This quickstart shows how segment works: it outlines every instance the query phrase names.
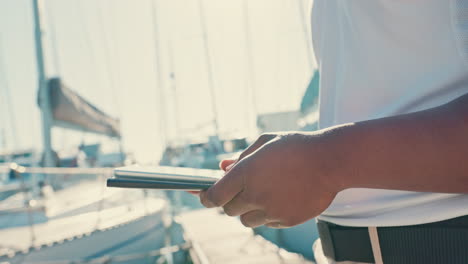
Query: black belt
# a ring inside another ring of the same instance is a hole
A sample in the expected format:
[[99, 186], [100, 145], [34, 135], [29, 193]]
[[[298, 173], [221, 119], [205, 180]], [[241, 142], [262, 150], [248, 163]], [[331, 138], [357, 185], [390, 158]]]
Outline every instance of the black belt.
[[[419, 225], [395, 227], [377, 227], [381, 251], [384, 264], [468, 264], [468, 216], [464, 216], [444, 221]], [[349, 261], [369, 263], [374, 263], [374, 257], [367, 227], [353, 227], [341, 226], [319, 220], [317, 224], [325, 256], [338, 261]]]

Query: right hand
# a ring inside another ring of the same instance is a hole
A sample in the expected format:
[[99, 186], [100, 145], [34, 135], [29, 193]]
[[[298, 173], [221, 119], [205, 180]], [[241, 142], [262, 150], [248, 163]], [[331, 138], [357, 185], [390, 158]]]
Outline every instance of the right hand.
[[234, 216], [240, 216], [241, 221], [245, 226], [252, 227], [263, 225], [280, 228], [294, 226], [312, 218], [324, 211], [330, 205], [340, 188], [329, 169], [337, 167], [329, 164], [334, 162], [322, 145], [323, 138], [321, 134], [287, 133], [262, 135], [256, 142], [243, 152], [237, 160], [231, 159], [222, 161], [220, 167], [227, 172], [218, 182], [207, 190], [200, 193], [201, 202], [206, 207], [222, 207], [227, 215]]

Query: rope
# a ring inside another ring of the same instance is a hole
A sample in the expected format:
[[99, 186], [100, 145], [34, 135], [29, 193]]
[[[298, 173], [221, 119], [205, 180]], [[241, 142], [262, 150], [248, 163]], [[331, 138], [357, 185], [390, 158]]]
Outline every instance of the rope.
[[105, 28], [104, 14], [102, 5], [102, 1], [98, 3], [97, 10], [97, 17], [99, 28], [102, 38], [102, 42], [104, 50], [106, 74], [107, 74], [109, 87], [109, 94], [117, 111], [120, 112], [117, 98], [116, 94], [117, 94], [114, 90], [116, 87], [114, 79], [115, 76], [111, 61], [112, 56], [111, 49], [109, 42], [109, 36]]
[[[98, 70], [97, 66], [98, 64], [96, 60], [96, 53], [94, 49], [92, 44], [93, 44], [90, 36], [91, 34], [89, 30], [88, 20], [88, 13], [84, 6], [83, 1], [74, 1], [78, 12], [76, 13], [80, 13], [80, 23], [83, 34], [84, 45], [85, 43], [84, 49], [88, 51], [87, 53], [89, 58], [90, 63], [88, 69], [90, 80], [94, 79], [94, 82], [92, 82], [95, 86], [98, 79]], [[93, 90], [94, 88], [92, 85], [91, 87]]]
[[309, 33], [308, 23], [307, 18], [309, 17], [305, 15], [304, 4], [304, 0], [297, 0], [297, 4], [300, 22], [301, 23], [302, 31], [304, 35], [304, 39], [306, 47], [307, 57], [307, 62], [309, 66], [310, 71], [313, 72], [314, 68], [316, 67], [314, 64], [314, 57], [312, 48], [311, 37]]
[[167, 147], [169, 142], [166, 127], [168, 123], [166, 115], [166, 101], [164, 97], [164, 86], [161, 61], [162, 57], [160, 51], [161, 45], [160, 41], [159, 18], [157, 0], [149, 0], [151, 5], [150, 6], [152, 23], [153, 29], [151, 37], [154, 45], [154, 50], [153, 55], [154, 65], [153, 67], [154, 71], [154, 75], [157, 92], [157, 99], [159, 107], [157, 110], [157, 115], [159, 119], [159, 125], [161, 141], [163, 148]]
[[214, 67], [213, 63], [214, 63], [211, 52], [210, 47], [207, 30], [207, 24], [205, 14], [205, 6], [203, 0], [198, 0], [198, 11], [200, 19], [200, 24], [202, 32], [203, 44], [204, 51], [206, 59], [207, 75], [209, 83], [209, 89], [211, 101], [211, 105], [214, 116], [213, 122], [215, 130], [215, 135], [219, 136], [220, 131], [218, 122], [219, 114], [218, 110], [216, 89]]
[[74, 175], [85, 174], [109, 174], [113, 172], [113, 168], [69, 168], [47, 167], [26, 167], [20, 166], [15, 163], [10, 164], [10, 169], [16, 172], [21, 173], [26, 173], [49, 174], [70, 174]]
[[[248, 135], [256, 134], [257, 124], [257, 117], [259, 113], [257, 103], [258, 101], [256, 88], [256, 84], [255, 67], [252, 41], [253, 41], [251, 28], [249, 3], [248, 0], [244, 0], [243, 5], [244, 30], [245, 34], [245, 43], [246, 68], [246, 98], [250, 98], [251, 106], [246, 108], [246, 119], [248, 122]], [[250, 113], [249, 108], [251, 108], [252, 113]]]
[[[118, 98], [118, 91], [116, 83], [114, 78], [119, 78], [120, 74], [115, 75], [115, 70], [112, 66], [111, 59], [113, 57], [119, 57], [115, 47], [111, 49], [109, 42], [109, 36], [110, 35], [106, 34], [102, 1], [97, 4], [97, 12], [99, 27], [100, 32], [101, 30], [102, 41], [104, 48], [105, 62], [105, 66], [108, 79], [109, 89], [109, 94], [118, 117], [120, 119], [122, 115], [120, 105]], [[121, 155], [121, 160], [123, 164], [125, 160], [125, 156], [123, 152], [123, 138], [121, 133], [119, 139], [119, 147]], [[113, 36], [112, 32], [109, 32], [111, 36], [110, 43], [118, 43], [111, 37]], [[120, 121], [119, 125], [120, 130], [122, 130], [122, 126]], [[111, 51], [113, 50], [114, 56], [112, 56]], [[109, 11], [109, 15], [112, 15], [111, 11]], [[122, 82], [118, 80], [118, 84]], [[113, 31], [111, 27], [111, 31]]]

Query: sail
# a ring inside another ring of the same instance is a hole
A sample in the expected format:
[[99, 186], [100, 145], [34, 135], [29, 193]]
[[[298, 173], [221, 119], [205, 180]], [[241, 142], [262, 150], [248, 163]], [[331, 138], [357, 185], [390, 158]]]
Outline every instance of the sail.
[[76, 130], [102, 134], [112, 137], [120, 137], [120, 122], [119, 120], [108, 115], [87, 101], [75, 92], [65, 86], [59, 78], [51, 78], [48, 82], [49, 95], [52, 114], [53, 124], [57, 126]]

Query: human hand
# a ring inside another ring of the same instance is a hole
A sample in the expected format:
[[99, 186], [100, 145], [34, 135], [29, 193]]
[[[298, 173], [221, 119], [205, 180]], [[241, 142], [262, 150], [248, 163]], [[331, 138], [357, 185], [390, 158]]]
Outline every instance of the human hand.
[[[225, 159], [221, 161], [219, 165], [220, 169], [221, 169], [226, 172], [229, 171], [238, 159], [236, 158], [232, 158], [234, 159]], [[201, 191], [186, 191], [189, 193], [197, 196], [199, 195]]]
[[241, 154], [238, 160], [223, 160], [219, 166], [226, 171], [225, 176], [209, 189], [200, 193], [200, 199], [203, 205], [209, 208], [214, 207], [222, 207], [227, 215], [240, 217], [243, 224], [248, 227], [256, 227], [262, 225], [278, 228], [289, 227], [302, 223], [318, 215], [326, 209], [340, 190], [340, 186], [334, 180], [331, 173], [329, 164], [334, 161], [327, 160], [328, 156], [320, 148], [320, 135], [314, 134], [280, 133], [263, 135], [253, 144]]

